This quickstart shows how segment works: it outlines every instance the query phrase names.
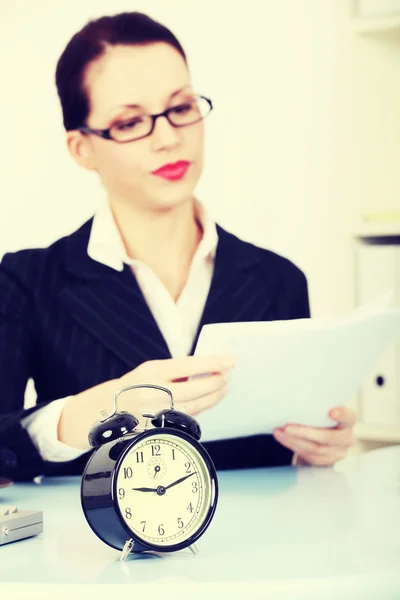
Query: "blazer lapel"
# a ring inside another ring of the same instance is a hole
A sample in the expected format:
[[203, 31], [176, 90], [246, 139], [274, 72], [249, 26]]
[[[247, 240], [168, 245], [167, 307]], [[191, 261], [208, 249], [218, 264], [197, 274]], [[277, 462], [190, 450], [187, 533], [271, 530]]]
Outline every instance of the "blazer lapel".
[[215, 260], [214, 274], [206, 303], [193, 344], [191, 352], [193, 354], [202, 327], [206, 324], [214, 323], [267, 320], [277, 318], [274, 312], [274, 302], [279, 291], [278, 283], [271, 273], [262, 267], [262, 260], [263, 250], [250, 244], [246, 244], [217, 225], [219, 240]]
[[123, 271], [119, 272], [93, 260], [86, 254], [92, 219], [79, 230], [66, 240], [65, 268], [74, 278], [69, 277], [69, 283], [59, 293], [59, 298], [75, 319], [95, 337], [117, 356], [130, 368], [134, 368], [140, 363], [153, 359], [171, 358], [168, 346], [147, 304], [139, 286], [130, 268], [126, 264]]

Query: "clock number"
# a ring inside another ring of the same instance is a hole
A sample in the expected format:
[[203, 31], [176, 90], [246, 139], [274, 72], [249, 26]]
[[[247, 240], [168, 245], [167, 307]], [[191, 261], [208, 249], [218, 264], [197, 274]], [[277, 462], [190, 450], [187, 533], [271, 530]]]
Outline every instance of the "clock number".
[[191, 511], [189, 512], [191, 513], [193, 512], [193, 508], [192, 503], [190, 503], [187, 508], [187, 510]]
[[184, 526], [184, 524], [181, 518], [178, 518], [178, 525], [179, 529], [182, 529]]
[[126, 479], [128, 478], [129, 480], [132, 476], [133, 472], [131, 467], [126, 467], [128, 468], [124, 468], [124, 478]]
[[118, 492], [119, 494], [119, 499], [123, 499], [125, 496], [125, 492], [124, 488], [119, 488]]
[[144, 462], [144, 458], [142, 450], [141, 452], [137, 451], [136, 454], [136, 462], [138, 463], [142, 463]]
[[154, 445], [156, 446], [152, 446], [152, 456], [160, 456], [160, 445]]
[[165, 531], [164, 532], [163, 524], [160, 524], [158, 527], [158, 531], [159, 535], [162, 535], [160, 536], [164, 535]]
[[192, 482], [192, 491], [193, 493], [197, 493], [198, 491], [198, 487], [197, 482]]
[[146, 521], [141, 521], [140, 524], [143, 525], [142, 530], [143, 533], [145, 530], [146, 525]]
[[131, 508], [127, 507], [125, 510], [125, 513], [126, 519], [130, 519], [132, 517]]
[[172, 449], [172, 460], [175, 460], [175, 451], [176, 450]]
[[186, 469], [186, 473], [191, 473], [191, 464], [190, 462], [186, 462], [185, 465]]

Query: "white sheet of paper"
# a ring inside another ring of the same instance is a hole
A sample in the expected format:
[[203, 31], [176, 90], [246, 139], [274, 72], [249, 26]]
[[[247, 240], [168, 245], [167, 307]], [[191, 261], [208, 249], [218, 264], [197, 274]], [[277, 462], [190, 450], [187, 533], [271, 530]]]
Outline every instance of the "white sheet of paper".
[[400, 308], [385, 310], [390, 297], [383, 295], [345, 317], [319, 318], [281, 321], [210, 324], [202, 328], [195, 351], [196, 355], [227, 353], [236, 356], [236, 365], [233, 370], [228, 393], [220, 403], [196, 416], [202, 430], [202, 441], [231, 438], [272, 432], [274, 428], [290, 422], [319, 427], [331, 427], [336, 424], [328, 416], [329, 410], [336, 406], [349, 404], [387, 346], [400, 335]]

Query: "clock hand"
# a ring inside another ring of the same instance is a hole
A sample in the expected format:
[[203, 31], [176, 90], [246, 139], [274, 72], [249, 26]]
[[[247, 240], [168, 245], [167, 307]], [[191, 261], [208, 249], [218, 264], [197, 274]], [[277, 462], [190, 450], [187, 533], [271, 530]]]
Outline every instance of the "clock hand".
[[166, 490], [182, 482], [191, 476], [195, 474], [195, 472], [192, 473], [181, 478], [165, 487], [165, 491]]
[[195, 474], [195, 472], [192, 473], [181, 478], [165, 487], [163, 486], [159, 486], [156, 488], [149, 488], [145, 487], [137, 488], [132, 488], [133, 491], [150, 492], [155, 492], [159, 494], [160, 495], [164, 495], [167, 489], [168, 489], [182, 482], [191, 476]]

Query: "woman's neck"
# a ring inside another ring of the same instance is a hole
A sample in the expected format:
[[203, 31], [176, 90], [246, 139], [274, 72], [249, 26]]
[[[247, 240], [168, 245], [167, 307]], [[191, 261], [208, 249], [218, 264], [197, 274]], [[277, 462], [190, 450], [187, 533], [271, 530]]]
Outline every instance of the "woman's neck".
[[112, 211], [129, 257], [143, 262], [149, 266], [164, 283], [174, 297], [177, 298], [187, 278], [192, 260], [203, 234], [201, 227], [196, 220], [194, 202], [196, 200], [192, 199], [169, 210], [161, 211], [148, 210], [132, 205], [110, 201]]

